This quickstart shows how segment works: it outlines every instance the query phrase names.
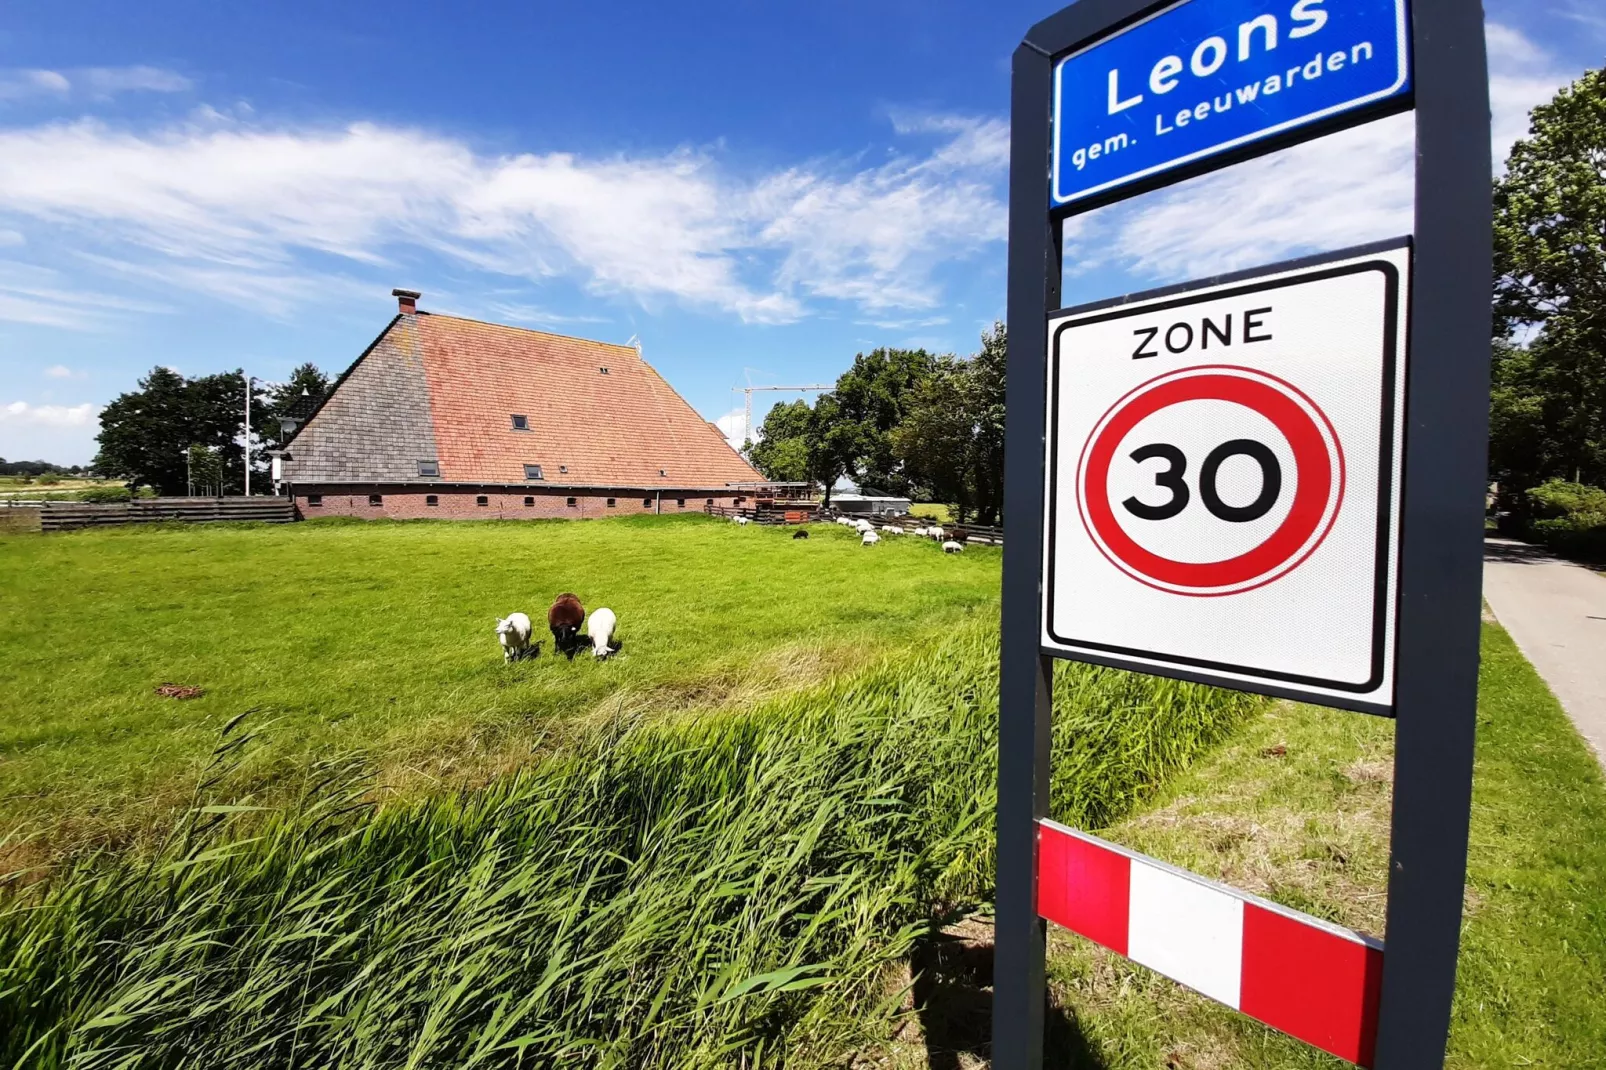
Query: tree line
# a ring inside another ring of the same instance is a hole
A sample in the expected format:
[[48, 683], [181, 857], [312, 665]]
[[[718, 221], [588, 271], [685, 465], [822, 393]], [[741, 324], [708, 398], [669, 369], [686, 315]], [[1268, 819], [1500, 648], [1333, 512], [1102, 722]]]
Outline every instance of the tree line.
[[934, 355], [923, 349], [882, 348], [858, 355], [829, 391], [818, 396], [812, 405], [803, 400], [775, 405], [764, 418], [758, 441], [744, 444], [744, 454], [768, 480], [820, 483], [828, 505], [834, 484], [845, 476], [862, 486], [917, 500], [949, 503], [959, 520], [989, 525], [998, 523], [1002, 505], [1006, 328], [997, 322], [981, 336], [980, 350], [970, 356]]
[[1531, 113], [1529, 136], [1517, 142], [1494, 189], [1493, 361], [1491, 398], [1490, 479], [1499, 482], [1503, 506], [1525, 517], [1536, 504], [1529, 491], [1551, 481], [1606, 487], [1606, 71], [1592, 70]]
[[268, 493], [266, 450], [277, 447], [283, 437], [279, 419], [305, 398], [322, 398], [330, 379], [312, 363], [303, 363], [284, 382], [259, 384], [252, 389], [250, 449], [244, 442], [245, 379], [241, 370], [187, 378], [171, 368], [157, 366], [139, 380], [136, 389], [119, 395], [100, 414], [99, 450], [91, 468], [135, 486], [149, 485], [165, 496], [184, 495], [193, 485], [200, 494], [243, 494], [245, 465], [251, 464], [253, 492]]

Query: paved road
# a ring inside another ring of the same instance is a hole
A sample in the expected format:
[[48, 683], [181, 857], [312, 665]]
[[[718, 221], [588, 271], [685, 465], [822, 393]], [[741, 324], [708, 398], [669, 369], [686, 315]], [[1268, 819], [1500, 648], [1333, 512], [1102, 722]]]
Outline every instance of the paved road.
[[1580, 566], [1561, 561], [1539, 547], [1511, 540], [1490, 538], [1485, 543], [1484, 594], [1490, 608], [1546, 682], [1606, 768], [1606, 577]]

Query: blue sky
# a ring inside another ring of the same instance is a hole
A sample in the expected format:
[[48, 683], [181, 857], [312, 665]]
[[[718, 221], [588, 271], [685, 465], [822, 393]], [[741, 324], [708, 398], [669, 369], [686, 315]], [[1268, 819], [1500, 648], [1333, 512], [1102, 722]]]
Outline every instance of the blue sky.
[[[97, 409], [158, 363], [192, 375], [237, 367], [271, 380], [305, 359], [335, 373], [352, 361], [393, 312], [392, 286], [423, 290], [421, 307], [620, 342], [638, 334], [646, 355], [706, 417], [739, 434], [740, 383], [830, 382], [859, 351], [887, 344], [971, 352], [981, 329], [1003, 313], [1009, 52], [1048, 5], [824, 0], [787, 6], [717, 0], [683, 4], [376, 4], [14, 3], [0, 17], [0, 455], [85, 463], [93, 454]], [[1410, 230], [1410, 117], [1401, 115], [1080, 217], [1067, 232], [1067, 300], [1089, 299]], [[1606, 17], [1591, 0], [1492, 1], [1487, 5], [1496, 156], [1525, 130], [1525, 110], [1606, 56]], [[757, 417], [778, 395], [757, 395]]]

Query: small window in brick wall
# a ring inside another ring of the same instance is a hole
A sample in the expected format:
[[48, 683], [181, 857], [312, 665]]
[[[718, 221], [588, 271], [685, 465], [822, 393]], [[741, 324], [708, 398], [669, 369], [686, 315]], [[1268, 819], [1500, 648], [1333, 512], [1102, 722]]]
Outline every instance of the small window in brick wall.
[[512, 429], [521, 431], [525, 431], [529, 430], [528, 417], [522, 414], [511, 414], [511, 419]]
[[431, 494], [425, 496], [425, 505], [428, 507], [437, 507], [439, 504], [439, 499], [437, 495]]
[[317, 494], [307, 495], [306, 501], [307, 505], [313, 507], [320, 507], [322, 504], [322, 496]]
[[537, 464], [524, 464], [524, 471], [526, 480], [539, 480], [543, 479], [542, 465]]
[[710, 507], [714, 505], [714, 499], [712, 498], [707, 499], [705, 504]]
[[683, 509], [686, 504], [686, 499], [682, 498], [677, 500], [677, 507]]
[[606, 498], [606, 508], [616, 508], [616, 498]]
[[484, 495], [476, 496], [476, 505], [482, 507], [488, 506], [488, 496]]
[[577, 498], [573, 497], [568, 497], [566, 500], [566, 505], [569, 507], [575, 507], [577, 504]]
[[642, 502], [642, 507], [648, 509], [652, 508], [653, 503], [652, 499], [648, 498], [644, 498]]
[[527, 507], [533, 507], [535, 504], [535, 500], [534, 496], [524, 496], [524, 505]]
[[382, 506], [383, 502], [383, 498], [381, 494], [370, 494], [368, 497], [368, 504], [371, 506]]
[[420, 460], [418, 463], [418, 475], [422, 477], [439, 477], [440, 471], [438, 461], [428, 460]]

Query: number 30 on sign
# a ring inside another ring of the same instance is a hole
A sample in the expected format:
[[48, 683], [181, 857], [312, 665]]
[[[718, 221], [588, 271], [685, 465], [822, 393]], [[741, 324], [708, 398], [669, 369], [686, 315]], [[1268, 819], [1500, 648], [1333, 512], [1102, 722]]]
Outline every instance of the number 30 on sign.
[[1242, 276], [1065, 311], [1051, 319], [1043, 636], [1044, 650], [1154, 672], [1381, 712], [1392, 705], [1392, 640], [1409, 248], [1396, 242]]

